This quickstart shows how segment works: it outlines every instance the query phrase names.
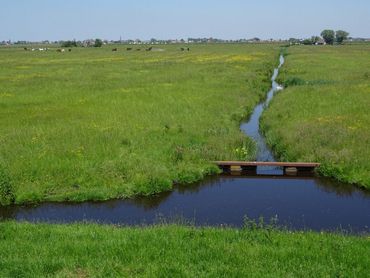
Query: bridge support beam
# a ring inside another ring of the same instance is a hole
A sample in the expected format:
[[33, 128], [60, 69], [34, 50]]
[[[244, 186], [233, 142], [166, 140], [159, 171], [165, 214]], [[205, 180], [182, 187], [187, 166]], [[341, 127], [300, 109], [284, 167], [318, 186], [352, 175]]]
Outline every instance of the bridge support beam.
[[298, 175], [313, 175], [314, 173], [315, 168], [313, 167], [296, 167], [286, 166], [288, 167], [283, 167], [284, 173], [286, 175], [293, 175], [291, 176]]

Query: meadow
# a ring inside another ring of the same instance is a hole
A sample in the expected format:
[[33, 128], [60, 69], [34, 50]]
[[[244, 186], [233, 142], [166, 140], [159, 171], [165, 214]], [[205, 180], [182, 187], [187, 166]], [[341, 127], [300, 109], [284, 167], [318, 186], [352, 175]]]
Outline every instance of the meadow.
[[242, 229], [220, 228], [195, 228], [190, 226], [164, 225], [141, 227], [122, 227], [92, 224], [57, 225], [2, 222], [0, 226], [0, 276], [5, 277], [251, 277], [367, 277], [370, 246], [369, 236], [347, 236], [340, 234], [282, 231], [267, 227], [252, 226]]
[[[269, 88], [272, 70], [278, 63], [279, 45], [214, 45], [190, 45], [190, 51], [181, 52], [178, 46], [160, 46], [161, 51], [128, 51], [121, 45], [116, 53], [110, 47], [82, 49], [73, 47], [72, 52], [58, 53], [54, 49], [47, 52], [32, 52], [17, 48], [0, 48], [0, 204], [69, 200], [73, 201], [96, 200], [150, 194], [171, 189], [174, 183], [191, 183], [219, 170], [209, 161], [230, 159], [251, 160], [255, 158], [255, 144], [239, 130], [240, 121], [247, 117]], [[63, 225], [6, 221], [0, 221], [0, 277], [243, 277], [247, 276], [266, 277], [366, 277], [368, 273], [369, 236], [307, 231], [291, 231], [247, 221], [242, 229], [223, 227], [195, 227], [187, 225], [167, 224], [130, 227], [81, 223]], [[262, 126], [268, 141], [282, 160], [322, 161], [322, 174], [362, 184], [368, 181], [368, 116], [369, 99], [368, 46], [290, 47], [280, 79], [287, 89], [277, 94], [263, 116]], [[355, 158], [357, 163], [351, 163], [350, 157]]]
[[300, 46], [287, 48], [286, 62], [281, 71], [279, 82], [285, 86], [285, 90], [276, 95], [268, 109], [263, 115], [261, 123], [267, 142], [273, 149], [280, 160], [291, 161], [313, 161], [322, 163], [319, 172], [323, 175], [333, 177], [342, 181], [370, 188], [370, 63], [370, 44], [361, 44], [357, 45], [327, 46]]
[[100, 48], [73, 48], [71, 52], [60, 53], [53, 49], [45, 52], [29, 51], [14, 47], [0, 47], [0, 200], [1, 204], [68, 200], [72, 201], [95, 200], [150, 194], [171, 189], [174, 183], [191, 183], [219, 170], [210, 161], [228, 159], [253, 159], [255, 152], [255, 144], [239, 130], [239, 122], [248, 116], [257, 102], [264, 98], [270, 83], [270, 74], [278, 59], [278, 45], [219, 45], [190, 45], [190, 51], [180, 51], [180, 46], [174, 45], [159, 46], [150, 51], [145, 51], [143, 46], [134, 47], [133, 51], [126, 51], [126, 46], [118, 46], [118, 52], [112, 52], [113, 45]]

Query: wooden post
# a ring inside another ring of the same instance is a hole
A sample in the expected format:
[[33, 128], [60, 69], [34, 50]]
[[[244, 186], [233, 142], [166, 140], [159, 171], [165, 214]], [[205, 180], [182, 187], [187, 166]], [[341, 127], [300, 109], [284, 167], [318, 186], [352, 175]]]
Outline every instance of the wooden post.
[[285, 175], [292, 176], [296, 176], [298, 171], [299, 170], [295, 167], [284, 166], [283, 168], [284, 174]]

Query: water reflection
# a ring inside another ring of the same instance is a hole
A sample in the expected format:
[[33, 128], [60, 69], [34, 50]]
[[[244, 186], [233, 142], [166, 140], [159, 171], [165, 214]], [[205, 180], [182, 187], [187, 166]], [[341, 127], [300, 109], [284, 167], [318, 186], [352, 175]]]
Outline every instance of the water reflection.
[[332, 179], [328, 178], [316, 178], [317, 187], [323, 191], [327, 193], [334, 193], [338, 196], [343, 197], [347, 196], [350, 197], [354, 194], [359, 194], [359, 195], [364, 197], [365, 198], [370, 198], [370, 191], [360, 187], [349, 184], [344, 183], [340, 183]]

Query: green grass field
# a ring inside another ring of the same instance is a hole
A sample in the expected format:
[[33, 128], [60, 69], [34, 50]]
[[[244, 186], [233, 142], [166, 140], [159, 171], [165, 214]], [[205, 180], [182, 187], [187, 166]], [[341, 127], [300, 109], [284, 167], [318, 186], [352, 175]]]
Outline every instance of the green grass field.
[[[0, 48], [0, 203], [101, 199], [147, 194], [171, 189], [173, 182], [189, 183], [217, 171], [209, 162], [218, 159], [254, 159], [255, 145], [239, 131], [239, 122], [247, 116], [269, 88], [272, 69], [277, 65], [279, 45], [196, 45], [188, 52], [180, 52], [177, 46], [160, 46], [164, 51], [124, 51], [112, 52], [110, 47], [99, 49], [73, 49], [72, 53], [42, 52], [27, 52], [19, 48]], [[0, 222], [0, 277], [288, 277], [368, 277], [370, 240], [368, 235], [356, 236], [329, 233], [295, 232], [251, 225], [244, 229], [193, 227], [174, 225], [163, 225], [140, 227], [122, 227], [84, 223], [63, 225]], [[332, 47], [290, 47], [280, 79], [288, 88], [277, 95], [264, 115], [262, 126], [270, 144], [282, 159], [321, 161], [323, 174], [369, 186], [369, 128], [369, 55], [370, 45]], [[236, 151], [244, 146], [248, 153]]]
[[370, 44], [330, 46], [317, 47], [313, 46], [289, 47], [287, 51], [286, 63], [282, 69], [279, 79], [287, 88], [276, 96], [262, 118], [262, 127], [265, 133], [268, 143], [275, 151], [281, 160], [292, 161], [317, 161], [322, 163], [320, 170], [321, 174], [334, 177], [342, 181], [361, 185], [370, 189]]
[[369, 237], [360, 236], [356, 237], [335, 234], [279, 231], [272, 229], [255, 229], [197, 228], [172, 225], [130, 228], [90, 224], [56, 225], [3, 222], [0, 226], [0, 277], [7, 277], [368, 277], [370, 242]]
[[[164, 51], [127, 51], [121, 45], [118, 52], [111, 52], [112, 47], [94, 48], [74, 48], [71, 52], [57, 53], [55, 49], [47, 52], [25, 51], [21, 48], [0, 48], [0, 189], [0, 200], [4, 205], [15, 199], [16, 203], [45, 201], [105, 199], [140, 194], [148, 194], [171, 189], [173, 183], [189, 183], [219, 170], [209, 162], [218, 159], [252, 159], [255, 153], [254, 144], [239, 129], [239, 122], [250, 113], [257, 102], [263, 98], [270, 84], [270, 76], [278, 56], [278, 45], [190, 45], [191, 51], [180, 52], [180, 46], [159, 46]], [[236, 151], [244, 146], [248, 153]]]

